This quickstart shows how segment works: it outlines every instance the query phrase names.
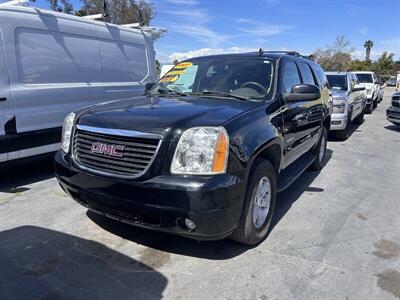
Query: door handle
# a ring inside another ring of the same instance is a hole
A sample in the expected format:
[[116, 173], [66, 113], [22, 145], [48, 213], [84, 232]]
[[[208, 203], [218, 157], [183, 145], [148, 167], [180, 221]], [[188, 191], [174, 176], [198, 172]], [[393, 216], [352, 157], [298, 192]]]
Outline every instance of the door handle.
[[0, 101], [7, 101], [7, 98], [5, 97], [0, 97]]

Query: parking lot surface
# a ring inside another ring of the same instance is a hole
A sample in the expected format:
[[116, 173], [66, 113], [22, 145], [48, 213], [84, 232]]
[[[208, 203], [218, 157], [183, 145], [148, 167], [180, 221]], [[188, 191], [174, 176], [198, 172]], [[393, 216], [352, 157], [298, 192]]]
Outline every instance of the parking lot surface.
[[353, 127], [352, 136], [346, 141], [329, 141], [325, 168], [320, 172], [306, 172], [286, 191], [278, 194], [278, 204], [273, 228], [267, 240], [257, 247], [249, 248], [228, 240], [212, 242], [198, 242], [187, 239], [137, 228], [116, 222], [87, 211], [64, 194], [53, 176], [51, 159], [20, 165], [2, 167], [0, 174], [0, 299], [155, 299], [164, 297], [170, 299], [400, 299], [400, 130], [386, 121], [385, 113], [394, 89], [386, 87], [384, 100], [371, 115], [367, 115], [364, 124]]

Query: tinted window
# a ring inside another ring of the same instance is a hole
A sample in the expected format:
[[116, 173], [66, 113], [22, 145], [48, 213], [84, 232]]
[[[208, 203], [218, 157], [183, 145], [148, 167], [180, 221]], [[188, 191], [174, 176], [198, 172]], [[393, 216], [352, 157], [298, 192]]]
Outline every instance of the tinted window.
[[118, 42], [108, 41], [100, 41], [100, 49], [102, 61], [103, 75], [103, 82], [138, 82], [144, 79], [148, 73], [146, 51], [143, 45]]
[[313, 63], [312, 68], [317, 78], [318, 84], [321, 88], [323, 88], [325, 87], [329, 89], [330, 87], [324, 72], [322, 68], [318, 65], [314, 65]]
[[294, 85], [300, 84], [301, 83], [298, 71], [296, 64], [292, 61], [290, 61], [285, 64], [283, 71], [282, 86], [282, 92], [285, 93], [289, 93]]
[[327, 78], [330, 86], [331, 86], [332, 89], [343, 90], [347, 91], [348, 90], [347, 77], [346, 75], [326, 75]]
[[357, 77], [360, 83], [373, 83], [373, 78], [371, 74], [359, 73], [357, 73]]
[[299, 65], [303, 81], [303, 83], [307, 84], [311, 84], [315, 85], [314, 77], [310, 68], [308, 64], [301, 62]]
[[83, 36], [67, 34], [56, 32], [19, 28], [16, 32], [16, 50], [18, 74], [21, 82], [27, 84], [66, 83], [76, 83], [101, 82], [101, 71], [98, 50], [97, 41]]

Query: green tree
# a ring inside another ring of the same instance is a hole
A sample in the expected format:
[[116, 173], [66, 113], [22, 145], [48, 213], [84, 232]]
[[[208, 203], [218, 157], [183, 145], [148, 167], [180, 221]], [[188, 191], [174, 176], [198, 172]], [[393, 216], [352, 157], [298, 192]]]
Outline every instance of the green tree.
[[354, 49], [344, 35], [341, 35], [336, 37], [332, 45], [328, 45], [325, 49], [317, 49], [312, 55], [313, 59], [321, 65], [325, 71], [347, 71], [349, 67], [351, 60], [352, 53], [354, 52]]
[[[49, 4], [50, 9], [55, 10], [53, 11], [61, 12], [69, 14], [72, 14], [73, 12], [73, 6], [70, 1], [71, 0], [47, 0]], [[31, 1], [34, 2], [36, 1]]]
[[373, 65], [371, 61], [360, 60], [356, 59], [357, 60], [352, 60], [349, 65], [349, 71], [370, 71], [373, 69]]
[[386, 76], [394, 75], [396, 72], [396, 64], [394, 60], [394, 53], [384, 52], [382, 54], [377, 60], [375, 64], [374, 69], [375, 71], [378, 75], [388, 77]]
[[365, 59], [366, 61], [370, 61], [370, 56], [371, 50], [374, 44], [374, 42], [370, 40], [368, 40], [364, 43], [364, 47], [366, 52]]
[[117, 24], [123, 24], [138, 23], [143, 26], [144, 25], [148, 26], [153, 18], [155, 17], [156, 11], [154, 5], [144, 0], [81, 0], [83, 4], [82, 9], [87, 15], [100, 14], [104, 14], [105, 18], [103, 19], [107, 22]]

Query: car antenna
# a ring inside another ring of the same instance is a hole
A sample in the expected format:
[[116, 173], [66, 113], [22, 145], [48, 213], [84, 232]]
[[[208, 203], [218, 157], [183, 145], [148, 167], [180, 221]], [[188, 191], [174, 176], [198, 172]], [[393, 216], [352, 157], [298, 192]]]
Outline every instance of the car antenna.
[[259, 56], [262, 56], [264, 53], [263, 49], [261, 48], [260, 47], [258, 52]]

